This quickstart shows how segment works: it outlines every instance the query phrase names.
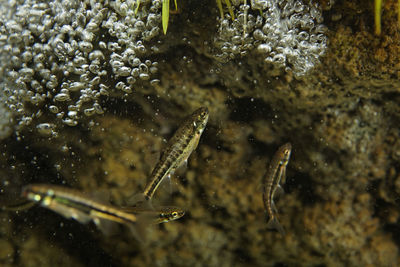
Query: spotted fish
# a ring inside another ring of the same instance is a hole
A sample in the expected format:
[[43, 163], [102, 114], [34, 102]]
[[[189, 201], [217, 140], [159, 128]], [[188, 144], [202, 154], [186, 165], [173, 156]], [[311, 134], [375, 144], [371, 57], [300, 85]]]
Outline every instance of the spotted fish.
[[152, 172], [148, 183], [145, 188], [143, 194], [138, 195], [133, 197], [130, 204], [137, 204], [142, 202], [151, 200], [160, 183], [166, 178], [170, 178], [174, 171], [186, 162], [191, 154], [196, 148], [199, 142], [199, 140], [205, 128], [208, 121], [209, 115], [208, 109], [205, 107], [201, 107], [195, 111], [188, 117], [187, 117], [168, 142]]
[[185, 212], [184, 210], [178, 207], [164, 206], [160, 206], [162, 207], [157, 207], [153, 209], [144, 209], [136, 207], [123, 207], [122, 209], [127, 212], [132, 212], [138, 214], [146, 215], [148, 217], [154, 218], [152, 221], [153, 224], [157, 224], [164, 223], [179, 219], [180, 218], [184, 216]]
[[283, 235], [286, 233], [283, 228], [280, 224], [277, 218], [277, 210], [274, 203], [274, 197], [276, 193], [283, 190], [280, 185], [281, 180], [285, 181], [286, 175], [286, 167], [289, 161], [290, 156], [292, 147], [290, 143], [286, 143], [285, 145], [281, 146], [275, 154], [268, 168], [266, 173], [263, 178], [263, 201], [268, 218], [268, 222], [267, 227], [278, 230], [279, 233]]

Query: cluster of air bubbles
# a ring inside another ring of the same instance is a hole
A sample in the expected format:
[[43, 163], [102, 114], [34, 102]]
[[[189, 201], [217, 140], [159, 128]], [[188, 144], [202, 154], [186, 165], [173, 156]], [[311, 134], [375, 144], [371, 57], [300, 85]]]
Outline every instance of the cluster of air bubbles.
[[225, 14], [225, 18], [221, 19], [218, 31], [214, 41], [215, 46], [217, 49], [216, 58], [223, 62], [225, 62], [240, 55], [246, 55], [250, 50], [255, 49], [259, 54], [263, 56], [266, 63], [278, 67], [282, 67], [287, 71], [292, 71], [295, 75], [300, 76], [305, 74], [317, 64], [319, 63], [319, 59], [325, 52], [327, 44], [327, 39], [325, 35], [326, 27], [321, 24], [323, 20], [320, 8], [311, 1], [303, 0], [261, 0], [243, 1], [237, 0], [231, 2], [235, 17], [233, 21], [229, 14]]
[[3, 97], [0, 96], [0, 140], [3, 139], [7, 138], [11, 133], [13, 129], [12, 130], [12, 125], [13, 119], [12, 114], [5, 105], [5, 103]]
[[6, 128], [2, 127], [1, 122], [10, 121], [8, 117], [15, 117], [16, 130], [30, 124], [40, 133], [47, 136], [57, 136], [57, 128], [63, 125], [74, 126], [92, 115], [104, 113], [104, 103], [110, 94], [125, 96], [133, 91], [137, 82], [148, 82], [154, 85], [158, 80], [153, 77], [158, 68], [158, 63], [147, 59], [151, 53], [151, 40], [161, 32], [161, 0], [127, 0], [105, 1], [81, 0], [57, 0], [51, 1], [31, 0], [29, 1], [3, 1], [0, 5], [0, 74], [0, 97], [5, 106], [0, 106], [1, 115], [0, 122], [0, 139]]

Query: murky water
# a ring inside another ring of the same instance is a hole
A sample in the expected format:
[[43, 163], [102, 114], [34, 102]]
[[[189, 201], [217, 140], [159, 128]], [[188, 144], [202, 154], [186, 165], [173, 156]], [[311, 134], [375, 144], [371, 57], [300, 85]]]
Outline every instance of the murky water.
[[[399, 266], [399, 127], [399, 33], [397, 23], [397, 1], [387, 1], [383, 6], [381, 36], [374, 35], [372, 4], [359, 1], [256, 0], [252, 1], [167, 1], [155, 0], [97, 1], [0, 1], [0, 167], [0, 266], [376, 266]], [[203, 133], [194, 134], [202, 121], [186, 121], [188, 131], [176, 137], [172, 137], [188, 116], [201, 107], [208, 107], [209, 118]], [[165, 177], [159, 185], [147, 187], [152, 182], [152, 172], [166, 150], [174, 145], [179, 144], [165, 163]], [[164, 211], [172, 209], [186, 214], [175, 214], [175, 220], [159, 223]], [[292, 146], [290, 160], [275, 152], [288, 141]], [[150, 202], [140, 197], [148, 188], [156, 188]], [[281, 234], [275, 222], [271, 224], [267, 214], [275, 216], [285, 233]], [[30, 184], [39, 184], [46, 192], [31, 189]], [[137, 210], [126, 209], [135, 205]]]

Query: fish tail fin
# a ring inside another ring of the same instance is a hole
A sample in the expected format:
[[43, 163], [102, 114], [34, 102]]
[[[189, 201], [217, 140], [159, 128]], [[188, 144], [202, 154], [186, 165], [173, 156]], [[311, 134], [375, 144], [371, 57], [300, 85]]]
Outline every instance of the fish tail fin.
[[282, 236], [285, 235], [285, 232], [282, 226], [279, 222], [276, 216], [271, 217], [268, 221], [267, 226], [268, 229], [274, 229], [278, 231]]
[[143, 213], [145, 214], [140, 214], [136, 216], [138, 220], [134, 223], [127, 224], [127, 225], [135, 239], [139, 241], [141, 243], [146, 243], [147, 241], [147, 228], [152, 224], [153, 224], [154, 219], [154, 215]]
[[138, 193], [129, 198], [126, 202], [127, 206], [133, 206], [140, 207], [144, 207], [153, 209], [153, 207], [150, 199], [143, 193]]
[[37, 203], [32, 201], [26, 201], [26, 202], [15, 204], [16, 205], [2, 206], [0, 207], [0, 211], [12, 211], [17, 212], [28, 209], [36, 205], [37, 205]]

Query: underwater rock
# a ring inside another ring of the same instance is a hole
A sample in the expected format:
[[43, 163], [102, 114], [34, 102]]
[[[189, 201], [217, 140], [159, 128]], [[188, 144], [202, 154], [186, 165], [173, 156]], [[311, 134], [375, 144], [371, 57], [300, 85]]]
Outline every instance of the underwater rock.
[[[187, 265], [200, 266], [274, 266], [279, 265], [316, 266], [399, 266], [399, 232], [399, 126], [399, 33], [392, 1], [386, 2], [382, 37], [374, 36], [371, 9], [364, 1], [343, 1], [332, 6], [333, 1], [322, 1], [324, 13], [310, 1], [280, 1], [293, 4], [302, 3], [303, 10], [280, 17], [272, 17], [268, 23], [281, 23], [297, 14], [308, 16], [313, 9], [317, 14], [308, 33], [315, 34], [322, 15], [328, 31], [321, 34], [329, 40], [308, 44], [311, 59], [294, 48], [279, 49], [277, 39], [270, 52], [281, 53], [276, 63], [266, 63], [267, 38], [282, 38], [282, 24], [275, 25], [278, 32], [257, 31], [257, 16], [261, 17], [260, 27], [267, 23], [268, 17], [252, 6], [252, 2], [273, 4], [270, 9], [260, 8], [270, 16], [284, 8], [275, 1], [231, 1], [237, 18], [232, 22], [227, 6], [222, 20], [214, 1], [178, 1], [178, 11], [172, 10], [167, 36], [152, 35], [150, 30], [161, 25], [161, 1], [139, 1], [138, 22], [134, 14], [137, 1], [4, 2], [7, 8], [2, 10], [0, 79], [11, 117], [2, 124], [13, 129], [4, 136], [0, 165], [4, 171], [0, 183], [12, 185], [1, 189], [13, 192], [26, 183], [41, 182], [69, 185], [87, 192], [108, 191], [114, 205], [124, 205], [127, 198], [142, 190], [161, 150], [184, 116], [203, 105], [210, 109], [210, 120], [198, 147], [189, 160], [188, 167], [172, 176], [172, 186], [163, 183], [155, 196], [154, 204], [176, 205], [185, 209], [186, 217], [170, 223], [147, 228], [148, 242], [142, 245], [120, 228], [114, 237], [103, 236], [91, 226], [83, 226], [37, 209], [19, 213], [9, 213], [0, 223], [9, 243], [15, 245], [15, 257], [21, 266], [30, 261], [43, 266], [57, 264], [60, 257], [73, 259], [65, 264], [88, 265], [88, 258], [99, 259], [106, 265], [129, 266]], [[260, 180], [276, 148], [289, 140], [293, 145], [293, 153], [287, 168], [285, 192], [276, 202], [279, 218], [287, 234], [283, 237], [267, 228], [260, 187]], [[222, 62], [215, 55], [222, 51], [220, 35], [227, 37], [229, 60]], [[248, 12], [245, 41], [254, 45], [240, 48], [243, 34], [244, 11]], [[20, 123], [27, 126], [16, 127], [21, 137], [16, 142], [13, 128]], [[296, 70], [285, 66], [308, 61]], [[301, 56], [299, 61], [286, 55], [298, 52]], [[50, 15], [60, 12], [70, 15], [64, 18]], [[301, 36], [286, 32], [296, 42]], [[144, 32], [148, 33], [149, 41], [142, 41]], [[30, 21], [22, 19], [32, 10]], [[15, 201], [16, 192], [7, 202]], [[233, 30], [223, 34], [218, 29]], [[31, 35], [23, 35], [27, 27]], [[315, 51], [325, 55], [317, 58]]]

